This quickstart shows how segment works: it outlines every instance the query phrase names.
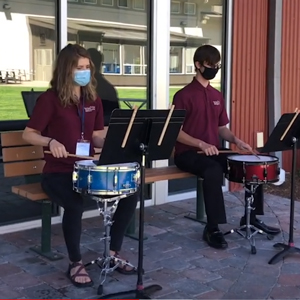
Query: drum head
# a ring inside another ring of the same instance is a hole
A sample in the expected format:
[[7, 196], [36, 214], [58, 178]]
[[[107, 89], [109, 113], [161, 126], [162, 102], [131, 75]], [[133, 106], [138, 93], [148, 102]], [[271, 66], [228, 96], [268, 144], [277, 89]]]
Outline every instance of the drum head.
[[278, 158], [274, 157], [275, 156], [270, 156], [258, 155], [258, 157], [257, 157], [254, 155], [232, 155], [227, 157], [228, 160], [240, 162], [247, 162], [251, 163], [251, 162], [255, 163], [264, 162], [273, 162], [278, 161]]
[[139, 166], [139, 164], [134, 162], [135, 163], [125, 163], [115, 164], [103, 165], [97, 166], [97, 169], [102, 169], [113, 170], [111, 169], [125, 170], [134, 169]]
[[78, 166], [91, 167], [96, 166], [93, 160], [80, 160], [82, 161], [77, 161], [74, 163]]

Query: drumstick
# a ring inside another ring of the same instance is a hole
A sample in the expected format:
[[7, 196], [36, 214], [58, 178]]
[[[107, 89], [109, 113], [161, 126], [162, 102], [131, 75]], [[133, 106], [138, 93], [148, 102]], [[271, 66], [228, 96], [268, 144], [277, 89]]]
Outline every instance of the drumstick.
[[160, 137], [158, 142], [158, 146], [160, 146], [162, 142], [167, 128], [171, 117], [175, 107], [175, 105], [172, 105], [167, 118], [165, 123]]
[[[94, 160], [96, 158], [94, 157], [88, 156], [84, 156], [78, 155], [67, 153], [68, 157], [81, 158], [86, 159], [90, 159]], [[48, 154], [52, 154], [51, 151], [44, 151], [44, 153]]]
[[282, 141], [286, 135], [289, 130], [296, 119], [300, 111], [299, 112], [298, 108], [295, 109], [295, 114], [293, 118], [289, 124], [289, 125], [286, 129], [282, 136], [281, 135], [280, 141]]
[[[239, 153], [237, 151], [229, 150], [219, 150], [219, 153]], [[203, 151], [199, 151], [196, 153], [201, 154], [206, 153]]]
[[127, 129], [126, 133], [124, 137], [123, 142], [121, 147], [124, 148], [127, 142], [129, 135], [130, 132], [137, 112], [138, 111], [138, 107], [136, 106], [134, 106], [132, 115]]
[[261, 159], [253, 150], [249, 151], [259, 159]]

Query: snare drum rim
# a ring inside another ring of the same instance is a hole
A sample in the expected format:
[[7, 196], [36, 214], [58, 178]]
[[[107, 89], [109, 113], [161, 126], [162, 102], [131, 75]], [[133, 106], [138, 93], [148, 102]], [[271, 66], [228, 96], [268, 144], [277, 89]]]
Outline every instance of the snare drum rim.
[[88, 170], [94, 172], [105, 172], [103, 173], [110, 172], [118, 172], [122, 173], [128, 171], [136, 171], [136, 168], [121, 167], [123, 168], [121, 169], [114, 167], [109, 167], [99, 166], [93, 165], [95, 166], [87, 165], [75, 164], [74, 168], [76, 168], [76, 170]]
[[[113, 191], [102, 190], [98, 190], [90, 189], [86, 190], [87, 192], [87, 194], [96, 195], [120, 195], [130, 193], [135, 193], [137, 190], [137, 188], [129, 188], [127, 189], [121, 189]], [[78, 188], [76, 189], [80, 192], [84, 189], [80, 188]], [[124, 193], [125, 192], [127, 193]]]
[[278, 164], [279, 162], [279, 158], [275, 156], [271, 155], [260, 155], [262, 156], [274, 158], [274, 161], [254, 161], [256, 162], [250, 161], [246, 161], [236, 160], [232, 159], [232, 157], [237, 156], [244, 156], [242, 155], [231, 155], [227, 157], [228, 162], [231, 162], [239, 164], [252, 165], [265, 165], [265, 164], [269, 165]]

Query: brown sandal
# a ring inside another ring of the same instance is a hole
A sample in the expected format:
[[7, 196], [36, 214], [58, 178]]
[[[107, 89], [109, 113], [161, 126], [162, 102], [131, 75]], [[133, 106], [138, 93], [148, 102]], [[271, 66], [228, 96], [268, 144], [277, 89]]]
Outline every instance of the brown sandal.
[[[78, 277], [86, 277], [90, 278], [88, 274], [84, 274], [80, 273], [84, 268], [85, 267], [84, 264], [77, 262], [70, 264], [67, 272], [67, 276], [70, 280], [74, 286], [79, 287], [77, 288], [90, 287], [94, 284], [91, 278], [89, 282], [81, 283], [76, 281], [75, 279]], [[71, 270], [77, 267], [78, 267], [79, 267], [77, 271], [72, 275], [71, 274]]]
[[[131, 275], [136, 274], [137, 269], [133, 265], [128, 262], [130, 261], [121, 258], [118, 252], [115, 252], [114, 258], [112, 258], [110, 267], [114, 267], [119, 261], [119, 265], [115, 270], [120, 273], [126, 275]], [[131, 269], [128, 269], [129, 268]]]

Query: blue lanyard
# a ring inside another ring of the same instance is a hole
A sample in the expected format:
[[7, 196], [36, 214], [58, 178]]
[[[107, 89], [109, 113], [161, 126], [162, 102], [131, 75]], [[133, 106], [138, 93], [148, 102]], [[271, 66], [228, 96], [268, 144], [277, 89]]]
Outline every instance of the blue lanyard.
[[84, 134], [85, 118], [85, 102], [83, 97], [82, 104], [82, 113], [80, 113], [79, 105], [78, 107], [77, 105], [78, 114], [80, 118], [81, 122], [81, 139], [84, 140]]

